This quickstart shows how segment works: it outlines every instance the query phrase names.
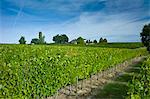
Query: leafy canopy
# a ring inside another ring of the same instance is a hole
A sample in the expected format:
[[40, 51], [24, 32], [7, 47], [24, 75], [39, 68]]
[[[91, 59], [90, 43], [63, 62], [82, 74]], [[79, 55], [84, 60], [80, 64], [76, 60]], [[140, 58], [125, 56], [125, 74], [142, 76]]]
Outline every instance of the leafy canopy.
[[107, 43], [107, 39], [105, 37], [103, 40], [102, 36], [99, 40], [99, 43]]
[[55, 36], [54, 35], [53, 40], [54, 42], [59, 44], [63, 44], [68, 43], [69, 39], [67, 35], [64, 34], [60, 35], [59, 34]]
[[25, 37], [21, 36], [21, 37], [19, 41], [20, 44], [26, 44]]
[[146, 46], [148, 51], [150, 52], [150, 22], [149, 24], [144, 26], [142, 32], [140, 34], [142, 38], [141, 39], [141, 40], [144, 45], [145, 46]]
[[46, 43], [44, 39], [45, 39], [45, 36], [42, 36], [42, 32], [39, 32], [39, 39], [37, 38], [33, 38], [31, 41], [31, 43], [38, 44], [45, 44]]
[[82, 37], [78, 37], [77, 40], [77, 44], [84, 44], [85, 43], [83, 38]]

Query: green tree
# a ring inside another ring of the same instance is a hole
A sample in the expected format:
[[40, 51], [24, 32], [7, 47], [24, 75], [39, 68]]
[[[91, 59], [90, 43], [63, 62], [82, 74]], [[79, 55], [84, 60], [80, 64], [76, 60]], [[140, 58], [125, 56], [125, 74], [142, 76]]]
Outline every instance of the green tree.
[[19, 41], [20, 44], [26, 44], [25, 37], [21, 36], [21, 37]]
[[150, 22], [148, 25], [144, 25], [142, 32], [140, 34], [142, 38], [141, 39], [141, 40], [144, 45], [145, 46], [146, 46], [148, 51], [150, 52]]
[[77, 38], [77, 44], [79, 44], [83, 45], [85, 43], [83, 38], [82, 37], [78, 37], [80, 38]]
[[105, 37], [103, 41], [105, 43], [107, 43], [107, 39]]
[[93, 43], [90, 39], [89, 42], [89, 43]]
[[56, 43], [60, 43], [60, 40], [59, 35], [57, 35], [53, 37], [53, 41]]
[[45, 42], [44, 38], [45, 40], [45, 36], [42, 36], [42, 32], [39, 32], [39, 44], [44, 44]]
[[61, 43], [63, 43], [63, 44], [68, 42], [69, 41], [69, 37], [68, 39], [67, 35], [63, 34], [62, 36], [61, 34]]
[[89, 43], [89, 40], [86, 40], [86, 43]]
[[97, 42], [97, 40], [95, 40], [92, 42], [96, 44]]
[[86, 43], [92, 43], [92, 41], [90, 40], [86, 40]]
[[42, 32], [39, 32], [39, 38], [33, 38], [31, 41], [31, 43], [38, 44], [45, 44], [46, 43], [44, 39], [45, 39], [45, 36], [42, 35]]
[[67, 43], [69, 40], [68, 36], [64, 34], [60, 35], [59, 34], [53, 37], [53, 41], [56, 43], [63, 44]]
[[105, 37], [103, 40], [102, 36], [99, 41], [99, 43], [107, 43], [107, 39]]
[[31, 43], [38, 44], [39, 44], [39, 39], [37, 38], [33, 38], [31, 41]]
[[103, 38], [102, 37], [99, 39], [99, 43], [102, 43], [103, 42]]

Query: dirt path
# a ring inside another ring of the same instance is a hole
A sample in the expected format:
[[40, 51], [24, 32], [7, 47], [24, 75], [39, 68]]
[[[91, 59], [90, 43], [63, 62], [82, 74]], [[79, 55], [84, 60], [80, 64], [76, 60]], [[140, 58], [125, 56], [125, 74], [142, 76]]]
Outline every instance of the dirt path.
[[[50, 99], [93, 99], [96, 94], [97, 94], [98, 90], [102, 89], [107, 83], [113, 82], [113, 79], [121, 75], [122, 75], [125, 70], [130, 69], [130, 67], [137, 64], [146, 58], [146, 56], [141, 56], [143, 57], [138, 57], [125, 62], [114, 67], [107, 70], [101, 72], [95, 75], [92, 75], [91, 78], [87, 79], [77, 82], [77, 84], [73, 85], [66, 86], [66, 87], [58, 91], [54, 96], [50, 97], [47, 98]], [[119, 81], [116, 83], [124, 83]], [[125, 82], [124, 84], [126, 84]]]

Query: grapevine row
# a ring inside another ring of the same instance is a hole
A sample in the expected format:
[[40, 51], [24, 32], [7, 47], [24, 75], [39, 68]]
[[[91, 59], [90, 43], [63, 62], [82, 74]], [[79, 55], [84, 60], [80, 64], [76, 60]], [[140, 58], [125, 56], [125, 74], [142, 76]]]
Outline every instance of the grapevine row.
[[149, 56], [146, 61], [144, 61], [142, 65], [140, 67], [140, 72], [137, 76], [136, 73], [133, 77], [131, 83], [130, 81], [128, 86], [129, 88], [128, 93], [128, 97], [126, 98], [133, 99], [149, 99], [150, 97], [150, 56]]
[[0, 84], [0, 96], [3, 98], [28, 98], [47, 97], [54, 94], [57, 91], [63, 87], [70, 84], [74, 84], [75, 83], [77, 79], [76, 79], [78, 76], [78, 80], [87, 78], [91, 75], [106, 69], [110, 68], [115, 65], [121, 63], [126, 60], [146, 54], [146, 49], [127, 49], [109, 48], [87, 47], [82, 47], [64, 46], [32, 45], [0, 45], [0, 79], [1, 77]]

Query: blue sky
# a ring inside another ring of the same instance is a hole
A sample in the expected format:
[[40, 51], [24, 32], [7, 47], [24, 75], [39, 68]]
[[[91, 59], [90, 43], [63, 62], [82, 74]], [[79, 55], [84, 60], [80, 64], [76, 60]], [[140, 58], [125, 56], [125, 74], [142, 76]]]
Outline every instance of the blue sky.
[[0, 43], [17, 43], [21, 36], [24, 36], [28, 43], [30, 43], [31, 39], [38, 37], [38, 32], [42, 31], [46, 38], [45, 37], [46, 42], [52, 42], [52, 37], [58, 34], [64, 34], [68, 35], [69, 39], [70, 40], [74, 39], [80, 36], [84, 37], [86, 39], [90, 39], [92, 40], [97, 39], [97, 40], [101, 37], [107, 38], [109, 42], [135, 42], [140, 41], [140, 33], [142, 29], [144, 24], [150, 23], [150, 0], [0, 0]]

